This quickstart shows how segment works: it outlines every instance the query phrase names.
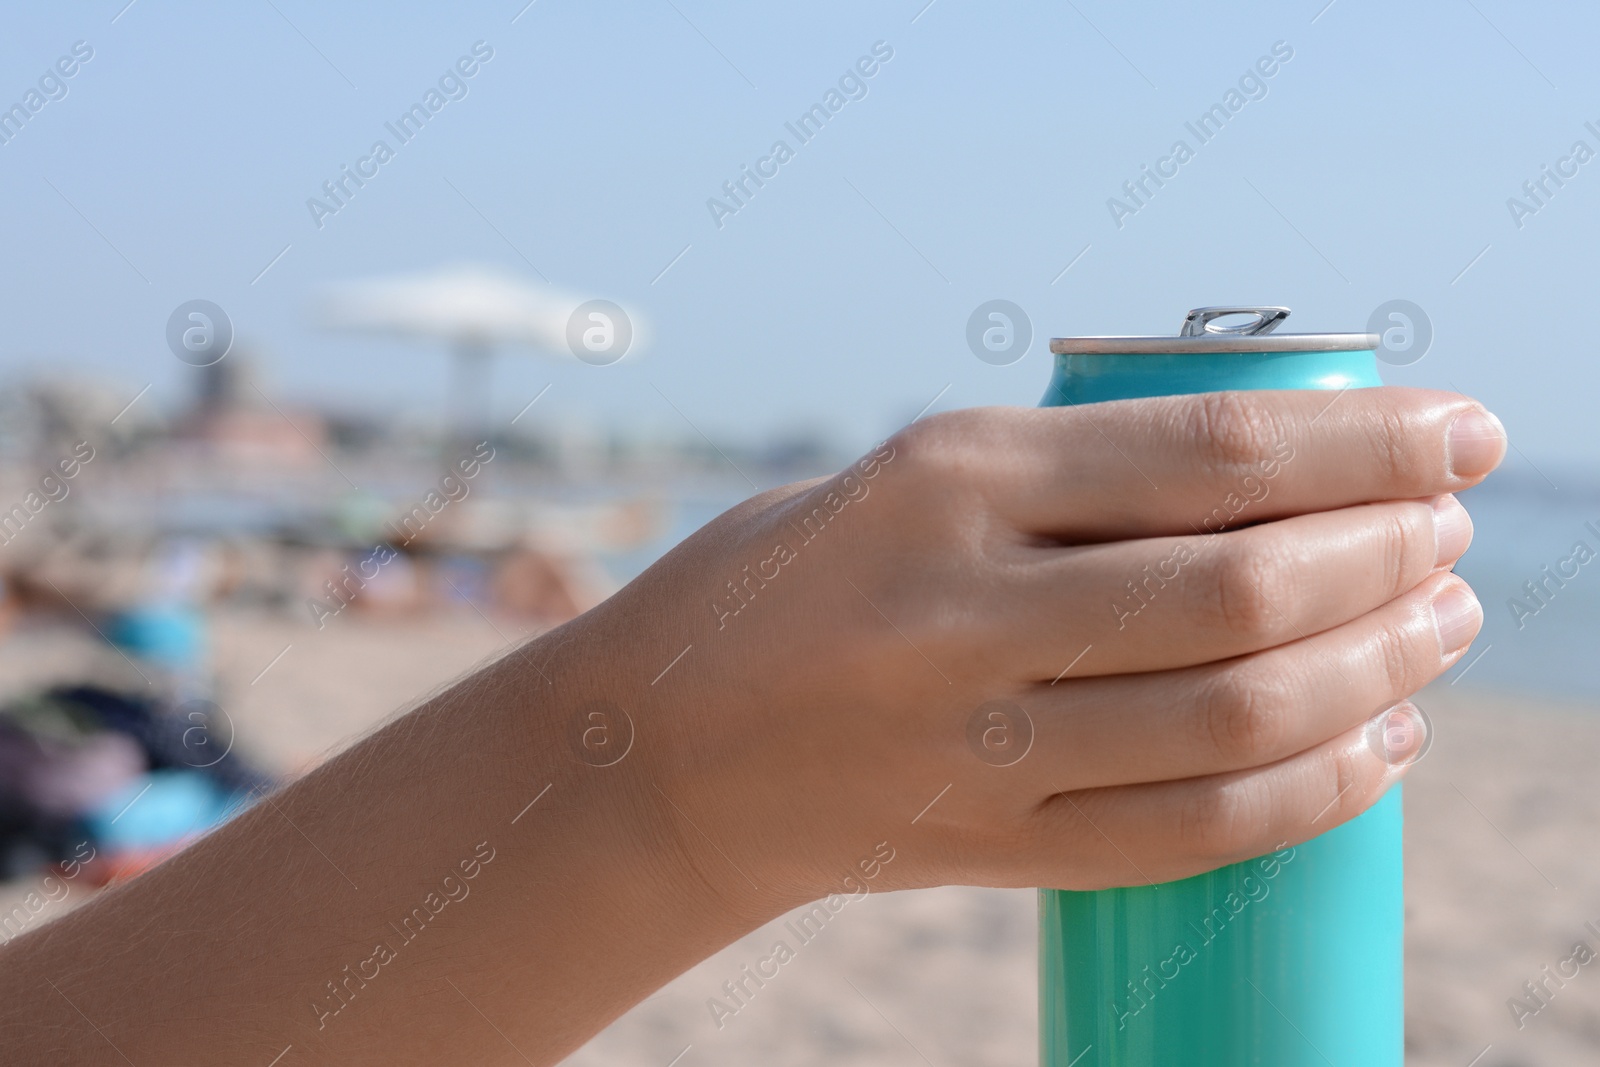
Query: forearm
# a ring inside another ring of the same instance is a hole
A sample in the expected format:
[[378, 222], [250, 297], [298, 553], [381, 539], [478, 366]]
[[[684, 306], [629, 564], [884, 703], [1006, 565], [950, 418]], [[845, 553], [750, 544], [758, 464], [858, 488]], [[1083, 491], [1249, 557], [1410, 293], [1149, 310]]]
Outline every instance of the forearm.
[[541, 663], [564, 639], [558, 631], [465, 680], [255, 807], [179, 856], [0, 953], [0, 1045], [27, 1053], [9, 1062], [104, 1063], [118, 1051], [136, 1063], [268, 1062], [292, 1044], [292, 1063], [553, 1062], [676, 973], [757, 924], [764, 914], [737, 915], [676, 845], [681, 826], [637, 790], [647, 763], [598, 769], [575, 755], [568, 736], [588, 695], [582, 665]]

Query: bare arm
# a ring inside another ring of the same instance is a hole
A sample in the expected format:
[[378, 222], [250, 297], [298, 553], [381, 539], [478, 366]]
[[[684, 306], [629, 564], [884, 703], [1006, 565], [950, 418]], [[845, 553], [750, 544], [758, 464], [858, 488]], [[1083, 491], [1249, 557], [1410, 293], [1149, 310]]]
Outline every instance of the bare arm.
[[[580, 1044], [595, 1028], [713, 947], [739, 935], [763, 916], [738, 913], [688, 867], [671, 819], [560, 749], [556, 688], [541, 680], [535, 658], [549, 652], [538, 642], [458, 684], [151, 872], [12, 946], [1, 957], [6, 1004], [0, 1047], [30, 1050], [38, 1063], [265, 1063], [292, 1044], [284, 1063], [523, 1062], [507, 1041], [541, 1064]], [[530, 1037], [528, 1005], [541, 1004], [536, 1033]], [[569, 669], [564, 696], [574, 698], [579, 685]]]
[[[952, 883], [1087, 888], [1185, 876], [1299, 840], [1364, 811], [1405, 769], [1371, 748], [1371, 719], [1456, 662], [1482, 617], [1451, 565], [1470, 539], [1470, 524], [1448, 493], [1479, 481], [1501, 458], [1504, 439], [1469, 400], [1409, 390], [1359, 390], [1331, 410], [1313, 393], [1126, 401], [1082, 411], [977, 410], [924, 420], [832, 479], [768, 492], [717, 519], [606, 604], [467, 678], [151, 872], [0, 951], [0, 1043], [16, 1063], [236, 1063], [555, 1062], [680, 971], [788, 908], [828, 894]], [[997, 700], [1031, 724], [1028, 755], [1004, 767], [973, 739], [974, 717]]]

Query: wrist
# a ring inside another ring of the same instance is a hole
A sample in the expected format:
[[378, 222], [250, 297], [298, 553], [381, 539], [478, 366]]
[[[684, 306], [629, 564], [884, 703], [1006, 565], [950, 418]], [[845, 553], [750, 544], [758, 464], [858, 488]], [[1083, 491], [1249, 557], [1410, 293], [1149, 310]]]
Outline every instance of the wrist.
[[[727, 798], [700, 726], [711, 703], [694, 682], [695, 670], [684, 670], [680, 686], [650, 686], [672, 656], [652, 657], [651, 636], [626, 625], [631, 606], [609, 604], [528, 644], [505, 661], [517, 675], [514, 688], [528, 695], [513, 712], [517, 749], [528, 754], [528, 795], [548, 785], [549, 791], [517, 825], [528, 823], [542, 808], [561, 813], [563, 839], [576, 839], [613, 896], [636, 898], [634, 908], [680, 925], [687, 914], [703, 920], [711, 952], [801, 901], [768, 885], [765, 857], [729, 831]], [[616, 649], [640, 650], [620, 657]]]
[[[750, 797], [741, 795], [739, 768], [753, 762], [751, 753], [735, 748], [716, 724], [729, 716], [727, 687], [715, 685], [718, 644], [715, 626], [684, 611], [666, 617], [650, 605], [668, 600], [663, 589], [631, 588], [581, 618], [536, 640], [516, 655], [528, 663], [523, 683], [539, 696], [528, 717], [528, 746], [569, 792], [602, 818], [594, 831], [629, 868], [647, 872], [660, 893], [689, 907], [730, 917], [737, 937], [818, 894], [805, 880], [793, 876], [784, 860], [797, 855], [792, 842], [778, 842], [749, 831]], [[764, 792], [782, 785], [771, 780]], [[747, 692], [752, 705], [762, 699]]]

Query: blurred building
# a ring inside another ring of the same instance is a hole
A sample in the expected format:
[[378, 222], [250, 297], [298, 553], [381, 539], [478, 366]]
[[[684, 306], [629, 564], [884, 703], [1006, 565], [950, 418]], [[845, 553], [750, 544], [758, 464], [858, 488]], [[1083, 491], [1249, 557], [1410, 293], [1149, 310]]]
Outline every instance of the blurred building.
[[208, 366], [195, 368], [196, 386], [192, 406], [177, 419], [172, 430], [175, 444], [203, 447], [216, 459], [256, 465], [305, 466], [322, 462], [321, 450], [328, 442], [327, 424], [321, 415], [271, 400], [261, 386], [257, 359], [251, 351], [235, 349], [221, 360]]

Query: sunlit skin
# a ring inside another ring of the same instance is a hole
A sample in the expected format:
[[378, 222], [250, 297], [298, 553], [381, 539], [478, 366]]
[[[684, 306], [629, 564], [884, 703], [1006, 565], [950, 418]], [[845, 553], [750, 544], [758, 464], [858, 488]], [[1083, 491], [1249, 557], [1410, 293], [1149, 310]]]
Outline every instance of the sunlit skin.
[[[1081, 409], [979, 409], [917, 421], [835, 477], [770, 490], [717, 518], [604, 604], [468, 676], [154, 870], [0, 950], [0, 1044], [9, 1064], [255, 1064], [554, 1063], [684, 969], [792, 907], [860, 884], [863, 859], [893, 851], [871, 874], [874, 891], [952, 884], [1093, 888], [1179, 878], [1301, 841], [1361, 813], [1404, 773], [1406, 763], [1375, 751], [1371, 721], [1455, 663], [1482, 624], [1476, 599], [1450, 568], [1470, 542], [1472, 525], [1451, 493], [1478, 483], [1504, 456], [1504, 431], [1471, 399], [1391, 387], [1327, 395], [1262, 392], [1123, 401]], [[969, 723], [993, 700], [1026, 711], [1032, 746], [1008, 767], [973, 745]]]

